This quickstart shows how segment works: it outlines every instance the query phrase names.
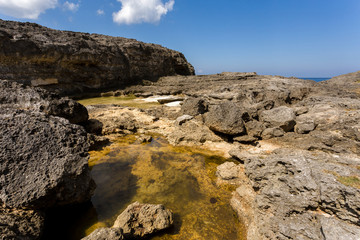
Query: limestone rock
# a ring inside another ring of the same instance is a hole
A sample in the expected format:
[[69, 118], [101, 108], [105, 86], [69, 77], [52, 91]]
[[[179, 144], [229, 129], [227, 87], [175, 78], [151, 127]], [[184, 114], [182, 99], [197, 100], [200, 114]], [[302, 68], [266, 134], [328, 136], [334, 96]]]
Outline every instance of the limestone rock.
[[281, 106], [270, 110], [266, 110], [261, 113], [260, 115], [260, 119], [261, 121], [269, 123], [271, 127], [279, 127], [283, 129], [286, 132], [292, 131], [296, 123], [295, 120], [296, 114], [295, 116], [294, 110], [290, 108], [285, 106]]
[[184, 100], [184, 101], [181, 108], [181, 113], [185, 115], [189, 115], [194, 116], [201, 114], [204, 114], [208, 109], [208, 104], [204, 99], [200, 98], [188, 98]]
[[40, 86], [51, 90], [55, 90], [64, 95], [85, 93], [91, 91], [119, 87], [134, 84], [142, 79], [155, 80], [161, 76], [178, 75], [194, 75], [194, 69], [187, 61], [182, 53], [153, 44], [149, 44], [130, 39], [93, 34], [54, 30], [32, 23], [13, 22], [0, 20], [0, 78], [18, 81], [34, 86]]
[[83, 240], [123, 240], [124, 238], [122, 233], [122, 229], [118, 228], [99, 228], [92, 232], [91, 234], [84, 238], [81, 239]]
[[187, 115], [183, 115], [181, 116], [176, 119], [176, 123], [179, 125], [181, 125], [187, 121], [191, 120], [192, 118], [193, 120], [193, 116]]
[[145, 236], [161, 230], [165, 229], [169, 227], [173, 224], [173, 213], [169, 210], [165, 209], [164, 205], [143, 204], [136, 202], [127, 207], [117, 218], [112, 228], [121, 228], [125, 237], [129, 237], [128, 236], [136, 238]]
[[225, 102], [218, 105], [212, 106], [209, 108], [209, 112], [205, 114], [205, 125], [209, 127], [213, 131], [225, 134], [232, 135], [237, 135], [241, 134], [245, 132], [245, 127], [244, 122], [242, 118], [246, 113], [242, 111], [239, 105], [235, 104], [231, 102]]
[[222, 179], [224, 180], [228, 180], [236, 178], [238, 178], [239, 174], [239, 166], [237, 165], [233, 162], [225, 162], [217, 167], [216, 175]]
[[279, 127], [275, 127], [273, 128], [268, 128], [263, 131], [261, 137], [262, 135], [262, 139], [268, 139], [276, 137], [282, 137], [284, 134], [285, 133], [283, 129]]

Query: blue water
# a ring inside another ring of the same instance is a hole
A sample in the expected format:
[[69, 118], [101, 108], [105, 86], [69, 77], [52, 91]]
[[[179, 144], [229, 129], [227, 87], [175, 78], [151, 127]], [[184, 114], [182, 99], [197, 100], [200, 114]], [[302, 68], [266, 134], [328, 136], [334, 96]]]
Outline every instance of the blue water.
[[325, 81], [325, 80], [329, 80], [331, 78], [299, 78], [301, 79], [308, 80], [312, 80], [316, 82]]

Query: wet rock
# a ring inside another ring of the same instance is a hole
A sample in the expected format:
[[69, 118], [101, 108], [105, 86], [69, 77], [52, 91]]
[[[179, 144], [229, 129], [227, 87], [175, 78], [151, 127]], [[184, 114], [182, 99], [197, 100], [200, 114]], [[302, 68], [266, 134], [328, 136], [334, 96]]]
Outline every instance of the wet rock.
[[240, 106], [234, 103], [230, 102], [225, 102], [218, 105], [212, 106], [209, 108], [209, 112], [205, 114], [205, 125], [209, 127], [213, 131], [225, 134], [232, 135], [237, 135], [241, 134], [245, 132], [245, 127], [244, 122], [242, 118], [245, 113], [242, 110]]
[[280, 107], [269, 110], [264, 110], [260, 115], [260, 120], [264, 122], [269, 123], [271, 127], [279, 127], [283, 129], [286, 132], [292, 131], [296, 123], [295, 120], [296, 114], [295, 116], [294, 110], [290, 108], [285, 106]]
[[220, 178], [224, 180], [230, 180], [236, 178], [238, 178], [240, 169], [239, 170], [239, 166], [232, 162], [225, 162], [217, 167], [216, 175]]
[[1, 35], [0, 42], [0, 78], [18, 81], [34, 86], [41, 86], [50, 90], [54, 90], [64, 95], [75, 94], [85, 94], [90, 91], [120, 87], [137, 83], [142, 79], [155, 80], [162, 76], [179, 75], [194, 75], [194, 69], [187, 61], [182, 53], [158, 45], [145, 43], [130, 39], [93, 34], [54, 30], [32, 23], [13, 22], [0, 20], [0, 27]]
[[117, 218], [112, 228], [121, 228], [125, 237], [132, 237], [136, 238], [145, 236], [161, 230], [165, 229], [169, 227], [173, 224], [173, 215], [171, 211], [167, 209], [162, 205], [142, 204], [135, 202], [127, 207]]
[[204, 114], [208, 109], [208, 104], [204, 99], [200, 98], [188, 98], [184, 100], [184, 101], [181, 108], [181, 113], [186, 115], [195, 116], [200, 114]]
[[191, 120], [192, 118], [193, 120], [193, 116], [187, 115], [183, 115], [179, 117], [176, 119], [176, 124], [181, 125], [187, 121]]
[[0, 209], [0, 239], [22, 239], [33, 240], [40, 239], [44, 223], [44, 218], [42, 214], [36, 211], [32, 210], [24, 210], [4, 209]]
[[122, 233], [122, 229], [118, 228], [99, 228], [94, 231], [88, 236], [84, 238], [81, 239], [84, 240], [123, 240], [124, 238], [123, 234]]
[[151, 137], [153, 136], [146, 135], [142, 135], [136, 138], [138, 139], [134, 142], [137, 143], [141, 143], [139, 144], [143, 143], [147, 143], [151, 142], [153, 138]]

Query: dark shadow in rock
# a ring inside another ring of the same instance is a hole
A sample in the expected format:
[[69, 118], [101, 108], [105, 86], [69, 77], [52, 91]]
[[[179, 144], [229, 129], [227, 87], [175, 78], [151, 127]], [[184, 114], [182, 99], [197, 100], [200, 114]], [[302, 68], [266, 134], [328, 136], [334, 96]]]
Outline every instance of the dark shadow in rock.
[[94, 224], [98, 221], [97, 213], [92, 203], [89, 201], [87, 203], [49, 209], [46, 213], [44, 229], [43, 237], [40, 239], [45, 240], [51, 239], [54, 240], [76, 240], [80, 239], [85, 236], [85, 230]]

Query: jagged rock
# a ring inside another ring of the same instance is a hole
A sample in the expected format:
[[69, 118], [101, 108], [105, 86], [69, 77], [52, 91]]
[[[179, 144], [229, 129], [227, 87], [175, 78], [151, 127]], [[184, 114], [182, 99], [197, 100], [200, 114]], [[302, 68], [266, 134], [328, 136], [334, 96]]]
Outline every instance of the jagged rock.
[[42, 214], [36, 211], [32, 210], [24, 210], [4, 209], [0, 209], [0, 239], [20, 239], [33, 240], [40, 239], [44, 222], [44, 218]]
[[200, 114], [204, 114], [208, 109], [208, 104], [204, 99], [200, 98], [188, 98], [186, 99], [185, 99], [181, 107], [181, 113], [185, 115], [188, 115], [195, 116]]
[[279, 127], [283, 129], [286, 132], [292, 131], [296, 123], [295, 120], [296, 114], [295, 116], [294, 110], [290, 108], [285, 106], [281, 106], [270, 110], [266, 110], [261, 113], [260, 116], [260, 120], [262, 121], [270, 124], [270, 127]]
[[24, 207], [36, 209], [47, 208], [52, 206], [83, 202], [89, 199], [92, 192], [93, 186], [88, 167], [88, 151], [87, 134], [81, 126], [70, 124], [66, 119], [28, 111], [24, 110], [4, 109], [0, 108], [0, 143], [2, 147], [0, 150], [0, 170], [1, 174], [0, 181], [0, 202], [6, 206], [15, 208]]
[[246, 131], [249, 136], [253, 136], [254, 137], [259, 138], [261, 137], [261, 133], [265, 130], [266, 127], [265, 127], [264, 123], [254, 120], [253, 121], [249, 121], [245, 123]]
[[47, 114], [62, 117], [68, 119], [72, 123], [82, 123], [88, 121], [88, 114], [87, 110], [84, 106], [73, 100], [68, 99], [64, 98], [60, 98], [57, 94], [51, 93], [39, 88], [34, 88], [22, 85], [12, 81], [0, 80], [0, 103], [2, 107], [6, 107], [31, 110], [29, 111], [43, 112]]
[[81, 239], [84, 240], [123, 240], [124, 238], [123, 234], [122, 233], [122, 229], [118, 228], [99, 228], [94, 231], [88, 236], [84, 238]]
[[297, 122], [294, 129], [295, 129], [295, 132], [300, 134], [304, 134], [309, 133], [309, 132], [314, 130], [315, 129], [315, 125], [314, 121], [310, 120], [309, 120], [305, 122]]
[[268, 139], [276, 137], [280, 137], [284, 135], [285, 133], [283, 129], [279, 127], [274, 127], [276, 128], [268, 128], [263, 131], [261, 136], [263, 140], [264, 139]]
[[143, 136], [139, 136], [135, 142], [136, 143], [141, 143], [139, 144], [143, 143], [147, 143], [151, 142], [153, 138], [151, 137], [153, 136], [145, 135], [141, 135]]
[[209, 111], [205, 115], [205, 125], [209, 127], [213, 131], [225, 134], [232, 135], [237, 135], [241, 134], [245, 132], [245, 127], [244, 122], [242, 118], [246, 113], [241, 109], [239, 105], [231, 102], [223, 102], [221, 104], [209, 107]]
[[117, 218], [112, 228], [121, 228], [126, 238], [131, 237], [136, 238], [145, 236], [161, 230], [165, 229], [169, 227], [173, 224], [173, 213], [162, 205], [143, 204], [136, 202], [127, 207]]
[[187, 115], [183, 115], [179, 117], [176, 119], [176, 124], [181, 125], [187, 121], [191, 120], [192, 118], [193, 120], [193, 116]]
[[234, 141], [246, 144], [250, 144], [255, 143], [258, 139], [254, 137], [247, 135], [242, 135], [244, 136], [240, 136], [233, 138], [233, 142]]
[[220, 178], [224, 180], [229, 180], [240, 177], [239, 176], [239, 172], [240, 170], [238, 165], [237, 165], [233, 162], [226, 162], [218, 166], [217, 167], [216, 175]]
[[80, 94], [86, 91], [110, 88], [133, 84], [142, 79], [152, 80], [162, 76], [177, 75], [194, 75], [194, 69], [186, 60], [182, 53], [165, 48], [159, 45], [145, 43], [130, 39], [93, 34], [54, 30], [32, 23], [13, 22], [0, 20], [0, 78], [12, 80], [57, 91], [62, 94]]

